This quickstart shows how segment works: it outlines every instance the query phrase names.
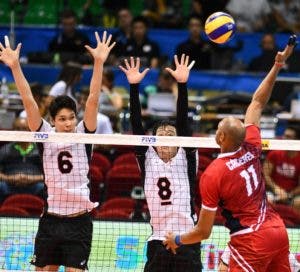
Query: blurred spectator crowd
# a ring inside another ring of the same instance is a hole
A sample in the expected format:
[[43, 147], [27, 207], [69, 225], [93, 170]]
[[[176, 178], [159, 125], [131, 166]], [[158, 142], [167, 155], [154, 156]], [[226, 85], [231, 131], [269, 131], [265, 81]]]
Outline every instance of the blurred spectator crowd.
[[61, 11], [67, 9], [74, 10], [79, 24], [93, 26], [102, 26], [106, 28], [118, 27], [118, 16], [117, 12], [123, 9], [129, 9], [134, 16], [141, 15], [147, 18], [150, 27], [161, 28], [186, 28], [190, 16], [199, 16], [203, 23], [211, 13], [218, 11], [227, 11], [236, 19], [239, 30], [249, 32], [259, 31], [282, 32], [299, 32], [300, 28], [299, 18], [300, 4], [298, 0], [259, 0], [255, 1], [237, 0], [217, 0], [213, 1], [205, 0], [141, 0], [74, 0], [56, 1], [46, 0], [42, 1], [20, 0], [12, 0], [8, 1], [1, 1], [1, 6], [2, 14], [1, 23], [7, 23], [9, 16], [9, 10], [15, 10], [16, 23], [25, 24], [55, 24], [59, 23], [59, 15]]
[[[50, 24], [60, 26], [56, 36], [50, 41], [47, 52], [32, 52], [28, 57], [29, 62], [64, 63], [71, 60], [84, 64], [91, 64], [91, 59], [83, 46], [90, 43], [89, 39], [77, 26], [90, 26], [106, 28], [112, 28], [117, 45], [107, 64], [118, 65], [124, 57], [133, 56], [138, 56], [142, 58], [142, 64], [154, 68], [166, 65], [171, 61], [161, 54], [159, 47], [160, 41], [152, 40], [148, 35], [148, 30], [157, 28], [162, 29], [188, 29], [188, 38], [176, 44], [176, 54], [186, 53], [196, 61], [195, 70], [203, 69], [224, 70], [234, 70], [267, 71], [277, 50], [274, 33], [299, 33], [300, 2], [296, 0], [259, 0], [255, 1], [239, 0], [192, 0], [178, 1], [160, 0], [126, 1], [116, 0], [112, 1], [100, 0], [71, 0], [51, 2], [53, 1], [46, 1], [13, 0], [0, 2], [0, 23], [9, 24], [10, 20], [9, 14], [13, 9], [16, 24], [30, 24], [41, 25]], [[237, 63], [234, 57], [234, 53], [240, 50], [244, 42], [237, 40], [235, 45], [217, 45], [209, 41], [203, 34], [203, 26], [206, 19], [210, 14], [217, 11], [224, 11], [229, 13], [235, 18], [238, 32], [250, 33], [257, 32], [265, 33], [261, 41], [261, 54], [249, 64]], [[295, 61], [290, 65], [285, 66], [286, 71], [293, 72], [300, 69], [300, 63]]]

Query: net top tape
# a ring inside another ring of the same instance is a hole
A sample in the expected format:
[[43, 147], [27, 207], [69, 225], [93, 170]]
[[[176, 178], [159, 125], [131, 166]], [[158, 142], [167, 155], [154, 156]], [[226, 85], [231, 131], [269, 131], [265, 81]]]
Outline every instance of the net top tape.
[[[48, 142], [71, 143], [93, 144], [106, 145], [119, 145], [142, 146], [176, 146], [198, 148], [216, 148], [220, 147], [216, 143], [214, 137], [187, 137], [140, 135], [102, 134], [67, 133], [26, 132], [24, 131], [4, 131], [0, 131], [0, 141], [9, 142]], [[262, 142], [263, 149], [268, 150], [300, 150], [300, 140], [287, 140], [267, 139], [263, 139]]]

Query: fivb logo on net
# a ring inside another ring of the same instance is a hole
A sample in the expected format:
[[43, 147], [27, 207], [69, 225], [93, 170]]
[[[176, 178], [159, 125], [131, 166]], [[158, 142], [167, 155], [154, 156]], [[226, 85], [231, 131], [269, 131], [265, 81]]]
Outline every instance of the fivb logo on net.
[[157, 139], [155, 136], [142, 136], [141, 139], [141, 143], [144, 144], [152, 144], [156, 143]]
[[34, 135], [34, 139], [37, 140], [44, 141], [42, 140], [47, 140], [49, 138], [49, 134], [48, 133], [40, 132], [35, 132]]

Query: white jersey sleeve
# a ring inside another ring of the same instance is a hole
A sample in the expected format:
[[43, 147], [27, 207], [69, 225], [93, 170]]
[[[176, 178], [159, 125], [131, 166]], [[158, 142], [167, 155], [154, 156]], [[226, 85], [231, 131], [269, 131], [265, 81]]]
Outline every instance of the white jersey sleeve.
[[99, 113], [98, 112], [97, 119], [97, 125], [96, 134], [113, 134], [113, 131], [112, 126], [110, 120], [106, 115]]
[[19, 117], [20, 118], [27, 118], [27, 114], [25, 110], [24, 110], [20, 112]]
[[55, 97], [61, 95], [65, 95], [66, 93], [66, 88], [67, 86], [65, 82], [63, 81], [59, 81], [53, 85], [50, 90], [49, 93], [50, 96], [54, 96]]
[[85, 124], [84, 126], [84, 121], [83, 120], [79, 122], [76, 128], [76, 133], [85, 133], [86, 131]]
[[49, 123], [44, 119], [42, 119], [42, 123], [38, 131], [41, 132], [51, 132], [55, 130], [50, 124], [51, 123]]

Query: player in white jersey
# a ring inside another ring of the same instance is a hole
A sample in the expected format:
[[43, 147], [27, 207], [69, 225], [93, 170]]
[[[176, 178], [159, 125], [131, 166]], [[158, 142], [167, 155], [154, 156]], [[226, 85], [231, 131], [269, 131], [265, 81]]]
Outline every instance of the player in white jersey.
[[[60, 265], [65, 266], [68, 272], [86, 270], [91, 247], [92, 233], [92, 222], [89, 212], [99, 203], [93, 203], [89, 200], [88, 177], [88, 164], [92, 149], [92, 145], [74, 144], [43, 143], [41, 148], [46, 186], [48, 195], [43, 214], [39, 222], [39, 226], [35, 241], [34, 255], [31, 263], [36, 266], [36, 271], [57, 271]], [[103, 65], [115, 43], [111, 43], [111, 36], [104, 32], [102, 41], [96, 31], [95, 35], [97, 42], [96, 48], [85, 46], [94, 59], [93, 73], [90, 84], [90, 92], [87, 101], [83, 120], [76, 127], [77, 121], [76, 116], [77, 112], [74, 100], [67, 96], [58, 96], [51, 103], [49, 110], [53, 127], [41, 117], [38, 106], [33, 98], [30, 87], [22, 71], [19, 60], [21, 44], [14, 50], [10, 48], [9, 41], [5, 35], [5, 45], [0, 43], [0, 60], [10, 67], [18, 90], [21, 96], [28, 120], [28, 124], [31, 131], [38, 131], [48, 133], [94, 133], [96, 129], [99, 97], [101, 89]]]
[[[137, 146], [135, 149], [136, 154], [142, 174], [145, 194], [151, 218], [152, 234], [148, 239], [147, 250], [147, 261], [144, 270], [153, 272], [158, 271], [201, 271], [200, 248], [200, 244], [189, 245], [178, 250], [174, 257], [162, 244], [166, 230], [170, 228], [181, 233], [193, 229], [196, 217], [193, 203], [197, 165], [196, 160], [197, 150], [192, 148], [172, 147], [167, 147]], [[153, 130], [153, 135], [162, 136], [192, 136], [188, 124], [188, 103], [186, 83], [193, 63], [188, 66], [189, 60], [188, 56], [182, 55], [179, 63], [176, 55], [175, 60], [176, 70], [165, 68], [178, 81], [178, 94], [176, 124], [169, 121], [162, 121], [156, 124]], [[141, 108], [139, 98], [138, 85], [147, 73], [149, 69], [139, 72], [140, 64], [139, 57], [135, 61], [132, 57], [129, 62], [125, 60], [126, 68], [121, 66], [120, 69], [125, 73], [130, 84], [130, 109], [132, 130], [134, 134], [145, 135], [144, 129], [142, 125], [141, 114]]]

